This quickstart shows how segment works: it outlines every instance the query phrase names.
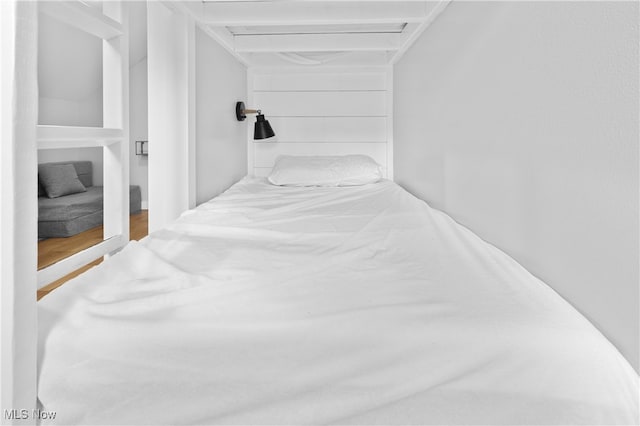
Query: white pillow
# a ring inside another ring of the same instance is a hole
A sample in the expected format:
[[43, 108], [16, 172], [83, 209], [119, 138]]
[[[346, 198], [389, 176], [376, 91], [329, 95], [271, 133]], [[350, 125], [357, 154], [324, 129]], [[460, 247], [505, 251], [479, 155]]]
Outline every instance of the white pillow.
[[323, 156], [294, 156], [282, 155], [277, 158], [268, 180], [274, 185], [287, 186], [350, 186], [361, 185], [378, 182], [382, 177], [380, 166], [371, 158], [365, 155]]

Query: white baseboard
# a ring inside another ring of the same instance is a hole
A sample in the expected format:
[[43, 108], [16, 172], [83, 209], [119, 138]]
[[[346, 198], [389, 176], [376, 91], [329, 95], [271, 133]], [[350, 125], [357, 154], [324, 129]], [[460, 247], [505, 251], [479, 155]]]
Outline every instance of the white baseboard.
[[144, 210], [148, 210], [148, 201], [144, 200], [142, 200], [141, 203], [141, 209]]

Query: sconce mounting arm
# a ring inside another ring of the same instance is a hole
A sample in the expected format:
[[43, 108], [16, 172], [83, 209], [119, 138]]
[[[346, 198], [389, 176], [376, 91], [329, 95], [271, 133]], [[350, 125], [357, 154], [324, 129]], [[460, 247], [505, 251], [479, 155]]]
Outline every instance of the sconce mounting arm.
[[249, 114], [260, 114], [261, 110], [250, 109], [246, 109], [245, 106], [244, 102], [238, 102], [236, 103], [236, 107], [235, 109], [236, 113], [236, 117], [238, 121], [243, 121], [246, 119], [246, 115]]

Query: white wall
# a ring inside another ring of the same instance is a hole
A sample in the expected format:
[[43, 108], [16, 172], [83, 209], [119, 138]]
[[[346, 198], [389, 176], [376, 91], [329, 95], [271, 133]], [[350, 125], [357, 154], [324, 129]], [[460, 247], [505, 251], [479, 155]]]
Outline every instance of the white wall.
[[[60, 98], [49, 98], [40, 96], [39, 101], [39, 124], [47, 124], [65, 126], [73, 126], [102, 127], [102, 89], [101, 87], [86, 98], [82, 100], [72, 100]], [[45, 73], [46, 77], [41, 78], [41, 80], [55, 79], [55, 77]]]
[[141, 190], [142, 208], [148, 209], [148, 156], [135, 155], [135, 141], [148, 140], [148, 107], [147, 48], [147, 13], [146, 2], [140, 1], [132, 1], [128, 3], [130, 18], [129, 22], [130, 48], [129, 62], [130, 66], [130, 162], [130, 184], [139, 186]]
[[95, 147], [92, 148], [53, 149], [38, 150], [38, 163], [73, 161], [91, 161], [93, 168], [93, 186], [103, 186], [103, 148]]
[[383, 167], [385, 176], [392, 177], [392, 134], [391, 69], [387, 67], [288, 67], [257, 67], [250, 70], [247, 108], [261, 109], [273, 128], [276, 135], [273, 139], [253, 141], [253, 129], [256, 115], [249, 115], [245, 123], [249, 139], [248, 166], [252, 174], [263, 177], [269, 173], [278, 155], [331, 155], [362, 154], [369, 155]]
[[140, 186], [141, 190], [142, 208], [146, 210], [148, 203], [148, 156], [135, 155], [135, 141], [144, 141], [148, 140], [148, 122], [147, 81], [147, 59], [146, 57], [139, 62], [133, 65], [130, 71], [130, 136], [131, 140], [130, 147], [130, 184]]
[[638, 4], [605, 2], [453, 2], [397, 65], [395, 72], [395, 158], [397, 182], [513, 256], [534, 274], [545, 281], [587, 317], [619, 348], [637, 371], [638, 367], [639, 332], [638, 211], [638, 69]]
[[61, 22], [40, 12], [38, 26], [38, 85], [39, 93], [38, 118], [39, 124], [77, 126], [101, 127], [103, 122], [102, 111], [102, 40], [96, 37]]
[[246, 122], [237, 122], [235, 115], [235, 102], [241, 100], [245, 100], [247, 92], [247, 69], [216, 42], [198, 28], [196, 34], [196, 149], [197, 153], [196, 166], [196, 201], [198, 205], [221, 193], [247, 173], [246, 158], [247, 154], [246, 137]]

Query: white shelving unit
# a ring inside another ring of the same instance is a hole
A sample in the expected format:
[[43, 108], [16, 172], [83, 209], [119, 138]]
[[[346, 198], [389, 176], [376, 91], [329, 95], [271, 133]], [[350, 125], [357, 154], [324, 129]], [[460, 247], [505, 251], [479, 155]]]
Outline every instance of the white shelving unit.
[[68, 148], [82, 148], [99, 147], [103, 148], [104, 188], [104, 241], [58, 262], [38, 272], [38, 289], [64, 276], [78, 268], [102, 256], [111, 254], [122, 248], [129, 240], [129, 90], [128, 59], [129, 55], [128, 18], [125, 1], [107, 1], [100, 5], [89, 5], [80, 1], [39, 2], [40, 11], [54, 18], [103, 40], [103, 128], [37, 125], [37, 150]]

